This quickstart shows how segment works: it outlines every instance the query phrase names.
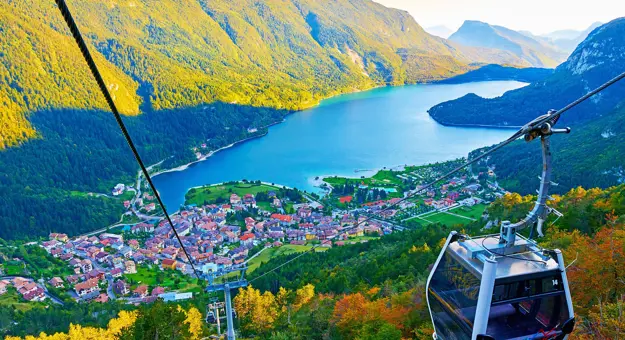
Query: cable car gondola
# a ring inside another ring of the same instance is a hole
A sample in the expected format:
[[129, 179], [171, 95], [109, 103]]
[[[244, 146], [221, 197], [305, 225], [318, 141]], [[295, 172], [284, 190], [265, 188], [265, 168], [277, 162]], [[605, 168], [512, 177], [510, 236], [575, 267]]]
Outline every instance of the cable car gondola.
[[[429, 276], [427, 283], [427, 301], [435, 331], [434, 338], [447, 340], [460, 339], [565, 339], [574, 328], [574, 313], [562, 253], [558, 250], [547, 250], [540, 247], [529, 238], [524, 237], [516, 232], [527, 227], [537, 227], [538, 234], [542, 237], [542, 225], [552, 209], [546, 205], [550, 185], [551, 165], [550, 136], [555, 133], [569, 133], [569, 129], [552, 129], [557, 120], [557, 116], [547, 122], [534, 127], [530, 122], [526, 127], [525, 140], [530, 141], [541, 136], [543, 159], [543, 170], [540, 189], [533, 210], [522, 220], [513, 224], [507, 221], [502, 222], [499, 234], [482, 236], [474, 238], [454, 232], [450, 234]], [[541, 121], [550, 114], [534, 121]]]

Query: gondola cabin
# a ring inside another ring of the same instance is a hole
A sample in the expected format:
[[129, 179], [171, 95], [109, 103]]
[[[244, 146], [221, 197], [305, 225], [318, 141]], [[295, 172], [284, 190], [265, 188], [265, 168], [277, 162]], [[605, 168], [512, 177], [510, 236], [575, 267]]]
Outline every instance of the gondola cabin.
[[472, 238], [452, 232], [449, 236], [428, 279], [427, 286], [427, 299], [433, 324], [435, 329], [434, 338], [446, 340], [461, 339], [565, 339], [574, 327], [574, 314], [562, 255], [559, 250], [549, 251], [542, 249], [530, 240], [518, 235], [512, 245], [501, 242], [499, 234], [476, 238]]

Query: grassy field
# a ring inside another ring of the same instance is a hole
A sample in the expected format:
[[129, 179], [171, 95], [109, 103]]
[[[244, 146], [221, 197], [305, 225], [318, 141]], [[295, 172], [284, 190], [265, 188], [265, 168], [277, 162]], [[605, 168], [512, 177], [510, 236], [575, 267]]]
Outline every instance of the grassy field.
[[[151, 268], [144, 266], [137, 266], [137, 273], [133, 274], [126, 274], [124, 275], [131, 283], [132, 290], [141, 284], [145, 284], [152, 288], [158, 286], [168, 288], [171, 290], [194, 291], [199, 291], [200, 288], [192, 277], [183, 275], [177, 271], [171, 270], [166, 270], [162, 271], [156, 265]], [[176, 279], [180, 280], [178, 286], [176, 286]]]
[[366, 241], [375, 240], [379, 239], [379, 237], [369, 236], [359, 236], [357, 237], [351, 237], [345, 242], [348, 243], [357, 243], [362, 241]]
[[403, 173], [387, 170], [380, 170], [371, 178], [376, 180], [372, 183], [376, 185], [385, 186], [393, 185], [402, 186], [402, 180], [396, 176]]
[[16, 275], [20, 275], [23, 271], [23, 265], [21, 262], [9, 261], [3, 265], [4, 270], [6, 275], [11, 276]]
[[276, 209], [271, 206], [271, 203], [267, 202], [257, 202], [257, 205], [260, 209], [271, 212], [276, 212]]
[[487, 205], [483, 204], [479, 204], [472, 207], [467, 207], [465, 206], [457, 208], [451, 210], [449, 211], [455, 214], [464, 216], [475, 219], [480, 219], [483, 213], [487, 207]]
[[[487, 206], [483, 204], [479, 204], [472, 207], [463, 207], [455, 208], [449, 211], [451, 213], [434, 211], [421, 216], [416, 220], [423, 225], [427, 225], [433, 223], [441, 223], [449, 226], [458, 225], [463, 225], [472, 222], [471, 219], [475, 220], [479, 220]], [[469, 218], [451, 215], [453, 214], [464, 216]]]
[[185, 204], [192, 204], [201, 205], [205, 202], [214, 203], [219, 197], [225, 200], [229, 200], [231, 194], [235, 193], [241, 197], [247, 194], [251, 194], [255, 195], [256, 193], [269, 191], [273, 190], [277, 192], [278, 188], [270, 185], [245, 183], [238, 183], [234, 184], [229, 184], [208, 186], [189, 190], [185, 196]]
[[133, 224], [138, 223], [142, 221], [141, 219], [134, 215], [123, 215], [122, 218], [122, 223], [131, 224]]
[[323, 180], [333, 186], [339, 185], [343, 185], [347, 183], [354, 185], [359, 185], [362, 183], [369, 186], [393, 188], [397, 186], [401, 186], [401, 180], [395, 175], [402, 174], [398, 172], [394, 172], [387, 170], [381, 170], [371, 177], [365, 178], [355, 178], [333, 177], [327, 177]]
[[452, 215], [442, 212], [424, 218], [433, 223], [439, 223], [447, 225], [447, 226], [462, 225], [469, 223], [471, 220], [464, 218]]

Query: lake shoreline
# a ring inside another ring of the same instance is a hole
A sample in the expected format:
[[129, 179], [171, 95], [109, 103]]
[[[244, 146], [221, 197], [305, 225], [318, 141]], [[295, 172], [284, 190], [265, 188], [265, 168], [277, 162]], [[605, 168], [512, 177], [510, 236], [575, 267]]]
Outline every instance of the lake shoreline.
[[[205, 161], [218, 152], [223, 151], [248, 141], [266, 136], [269, 132], [268, 129], [265, 133], [258, 135], [245, 138], [209, 152], [209, 153], [194, 161], [171, 168], [158, 171], [153, 174], [149, 174], [153, 177], [166, 173], [183, 171], [195, 164]], [[392, 87], [429, 84], [433, 85], [437, 85], [437, 82], [424, 82], [426, 83], [398, 85], [380, 85], [365, 89], [356, 89], [353, 91], [336, 94], [320, 100], [318, 104], [299, 110], [295, 110], [289, 113], [281, 120], [262, 127], [260, 128], [266, 128], [283, 123], [286, 119], [286, 117], [303, 111], [312, 108], [319, 107], [323, 101], [338, 97], [340, 96], [369, 91], [386, 87]], [[430, 115], [429, 110], [427, 110], [428, 116], [438, 123], [444, 126], [457, 127], [478, 128], [501, 129], [518, 129], [522, 126], [506, 126], [479, 124], [458, 124], [441, 122]], [[480, 80], [481, 81], [470, 81], [466, 83], [484, 82]], [[324, 174], [323, 178], [339, 175], [333, 175], [325, 176]], [[384, 169], [372, 169], [376, 172]], [[163, 159], [162, 161], [155, 164], [159, 164], [163, 162]], [[361, 178], [359, 177], [349, 177], [352, 178]]]
[[[252, 140], [266, 136], [269, 132], [268, 130], [261, 134], [253, 136], [248, 137], [234, 142], [230, 144], [217, 149], [212, 151], [196, 160], [173, 168], [165, 169], [156, 172], [149, 175], [153, 178], [157, 176], [161, 175], [165, 173], [178, 172], [183, 171], [187, 169], [191, 166], [198, 163], [205, 161], [211, 157], [218, 152], [226, 150], [235, 146], [246, 142]], [[261, 127], [262, 129], [270, 127], [284, 122], [284, 118], [283, 120], [269, 124], [265, 126]], [[162, 161], [159, 162], [154, 165], [164, 162]]]
[[496, 129], [502, 129], [517, 130], [522, 128], [522, 126], [499, 125], [485, 124], [480, 124], [458, 123], [453, 123], [443, 122], [437, 119], [431, 115], [428, 110], [428, 115], [435, 121], [439, 124], [444, 126], [453, 127], [477, 128]]
[[[405, 90], [382, 90], [369, 95], [349, 97], [350, 93], [338, 94], [349, 96], [338, 101], [322, 102], [308, 114], [288, 116], [294, 113], [306, 113], [306, 110], [292, 111], [282, 119], [267, 126], [267, 130], [260, 134], [239, 140], [212, 151], [188, 163], [168, 169], [161, 169], [153, 174], [160, 194], [167, 197], [167, 205], [175, 209], [184, 201], [185, 194], [190, 188], [245, 179], [254, 179], [283, 184], [289, 187], [323, 195], [327, 191], [320, 187], [328, 177], [334, 176], [356, 178], [373, 176], [377, 171], [403, 168], [405, 164], [422, 165], [466, 156], [473, 149], [499, 142], [509, 136], [507, 131], [491, 132], [471, 132], [447, 128], [432, 119], [426, 110], [438, 102], [461, 96], [466, 92], [476, 92], [485, 96], [497, 96], [502, 88], [515, 88], [519, 86], [518, 82], [492, 85], [487, 82], [474, 82], [471, 86], [453, 85], [430, 85], [407, 86]], [[399, 153], [384, 150], [390, 144], [365, 142], [365, 147], [344, 141], [345, 127], [351, 127], [347, 132], [353, 133], [357, 140], [363, 138], [358, 129], [370, 129], [377, 140], [388, 140]], [[377, 120], [377, 112], [384, 109], [388, 94], [394, 95], [399, 94], [399, 103], [380, 129], [380, 124], [365, 125]], [[343, 147], [352, 159], [335, 164], [331, 162], [337, 151]], [[422, 148], [430, 142], [439, 145], [454, 144], [444, 150]], [[293, 129], [286, 130], [279, 127], [269, 132], [269, 127], [282, 123], [289, 125]], [[294, 151], [297, 144], [303, 144], [304, 153]], [[230, 148], [229, 156], [217, 153]], [[375, 98], [373, 102], [359, 100], [364, 98]], [[264, 137], [271, 142], [259, 142], [260, 137]], [[345, 124], [353, 124], [356, 118], [360, 127]], [[455, 138], [468, 142], [454, 143]], [[253, 149], [255, 145], [262, 145], [262, 149]], [[330, 122], [335, 125], [330, 127], [323, 125]], [[413, 131], [424, 131], [425, 135], [417, 133]], [[380, 106], [370, 110], [370, 105]], [[168, 172], [168, 176], [156, 177]], [[378, 162], [378, 158], [386, 160]]]

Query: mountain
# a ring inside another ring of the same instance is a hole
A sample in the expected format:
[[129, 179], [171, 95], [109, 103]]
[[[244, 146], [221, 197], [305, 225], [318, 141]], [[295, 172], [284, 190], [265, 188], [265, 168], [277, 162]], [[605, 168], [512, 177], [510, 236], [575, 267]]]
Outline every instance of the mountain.
[[542, 35], [540, 36], [546, 39], [559, 48], [564, 51], [571, 52], [577, 47], [577, 45], [587, 38], [588, 35], [595, 29], [601, 26], [603, 24], [600, 22], [596, 22], [583, 31], [569, 30], [561, 30]]
[[[619, 74], [625, 71], [625, 18], [619, 18], [595, 30], [580, 44], [567, 61], [557, 67], [553, 75], [541, 81], [533, 83], [523, 88], [511, 91], [498, 98], [486, 99], [470, 94], [458, 99], [436, 105], [428, 111], [434, 119], [444, 124], [460, 125], [483, 124], [506, 126], [520, 126], [551, 109], [562, 107]], [[625, 84], [621, 83], [608, 89], [601, 94], [571, 110], [562, 119], [563, 123], [581, 122], [609, 112], [623, 99]]]
[[483, 81], [512, 80], [529, 83], [542, 80], [553, 74], [554, 70], [552, 69], [526, 67], [528, 68], [522, 68], [498, 65], [494, 64], [489, 64], [463, 74], [439, 81], [436, 83], [447, 84], [457, 84], [470, 82]]
[[566, 54], [551, 44], [533, 38], [524, 34], [499, 26], [490, 25], [486, 23], [478, 21], [465, 21], [461, 27], [453, 34], [449, 38], [449, 40], [468, 46], [499, 49], [513, 53], [520, 58], [526, 61], [531, 65], [537, 67], [555, 67], [566, 59]]
[[[540, 35], [542, 37], [554, 40], [558, 40], [562, 39], [566, 40], [570, 40], [578, 38], [582, 33], [582, 31], [574, 30], [570, 29], [566, 29], [564, 30], [560, 30]], [[597, 27], [602, 24], [598, 23]]]
[[429, 34], [437, 36], [446, 39], [454, 33], [455, 32], [446, 26], [442, 25], [436, 25], [438, 26], [434, 26], [425, 28], [426, 32], [430, 33]]
[[[625, 18], [619, 18], [593, 31], [578, 47], [565, 63], [558, 67], [552, 75], [541, 81], [535, 82], [523, 88], [507, 92], [501, 97], [490, 99], [481, 98], [473, 94], [435, 106], [428, 111], [434, 119], [444, 124], [472, 125], [477, 124], [520, 126], [551, 109], [561, 108], [612, 78], [625, 71]], [[606, 187], [624, 182], [625, 178], [622, 162], [617, 161], [625, 158], [625, 82], [621, 81], [589, 100], [564, 114], [557, 125], [572, 127], [572, 134], [553, 136], [554, 172], [554, 181], [561, 184], [553, 190], [564, 191], [577, 185]], [[537, 176], [540, 171], [541, 164], [539, 143], [518, 142], [494, 154], [487, 163], [495, 166], [499, 181], [506, 189], [523, 193], [533, 193], [538, 184]]]
[[[315, 1], [290, 0], [252, 1], [164, 0], [157, 6], [146, 0], [137, 0], [118, 4], [103, 0], [71, 2], [71, 9], [105, 77], [124, 113], [134, 115], [139, 113], [138, 85], [146, 87], [145, 104], [157, 110], [185, 107], [216, 101], [293, 110], [312, 106], [321, 99], [338, 93], [364, 89], [380, 84], [402, 84], [436, 80], [467, 71], [471, 62], [518, 63], [514, 56], [453, 46], [442, 39], [428, 35], [407, 12], [388, 8], [368, 0]], [[101, 109], [105, 107], [56, 7], [49, 1], [10, 0], [0, 3], [0, 28], [14, 38], [0, 41], [0, 72], [6, 80], [0, 84], [0, 92], [5, 99], [0, 105], [0, 148], [17, 144], [38, 135], [28, 118], [33, 111], [51, 108], [70, 108]]]

